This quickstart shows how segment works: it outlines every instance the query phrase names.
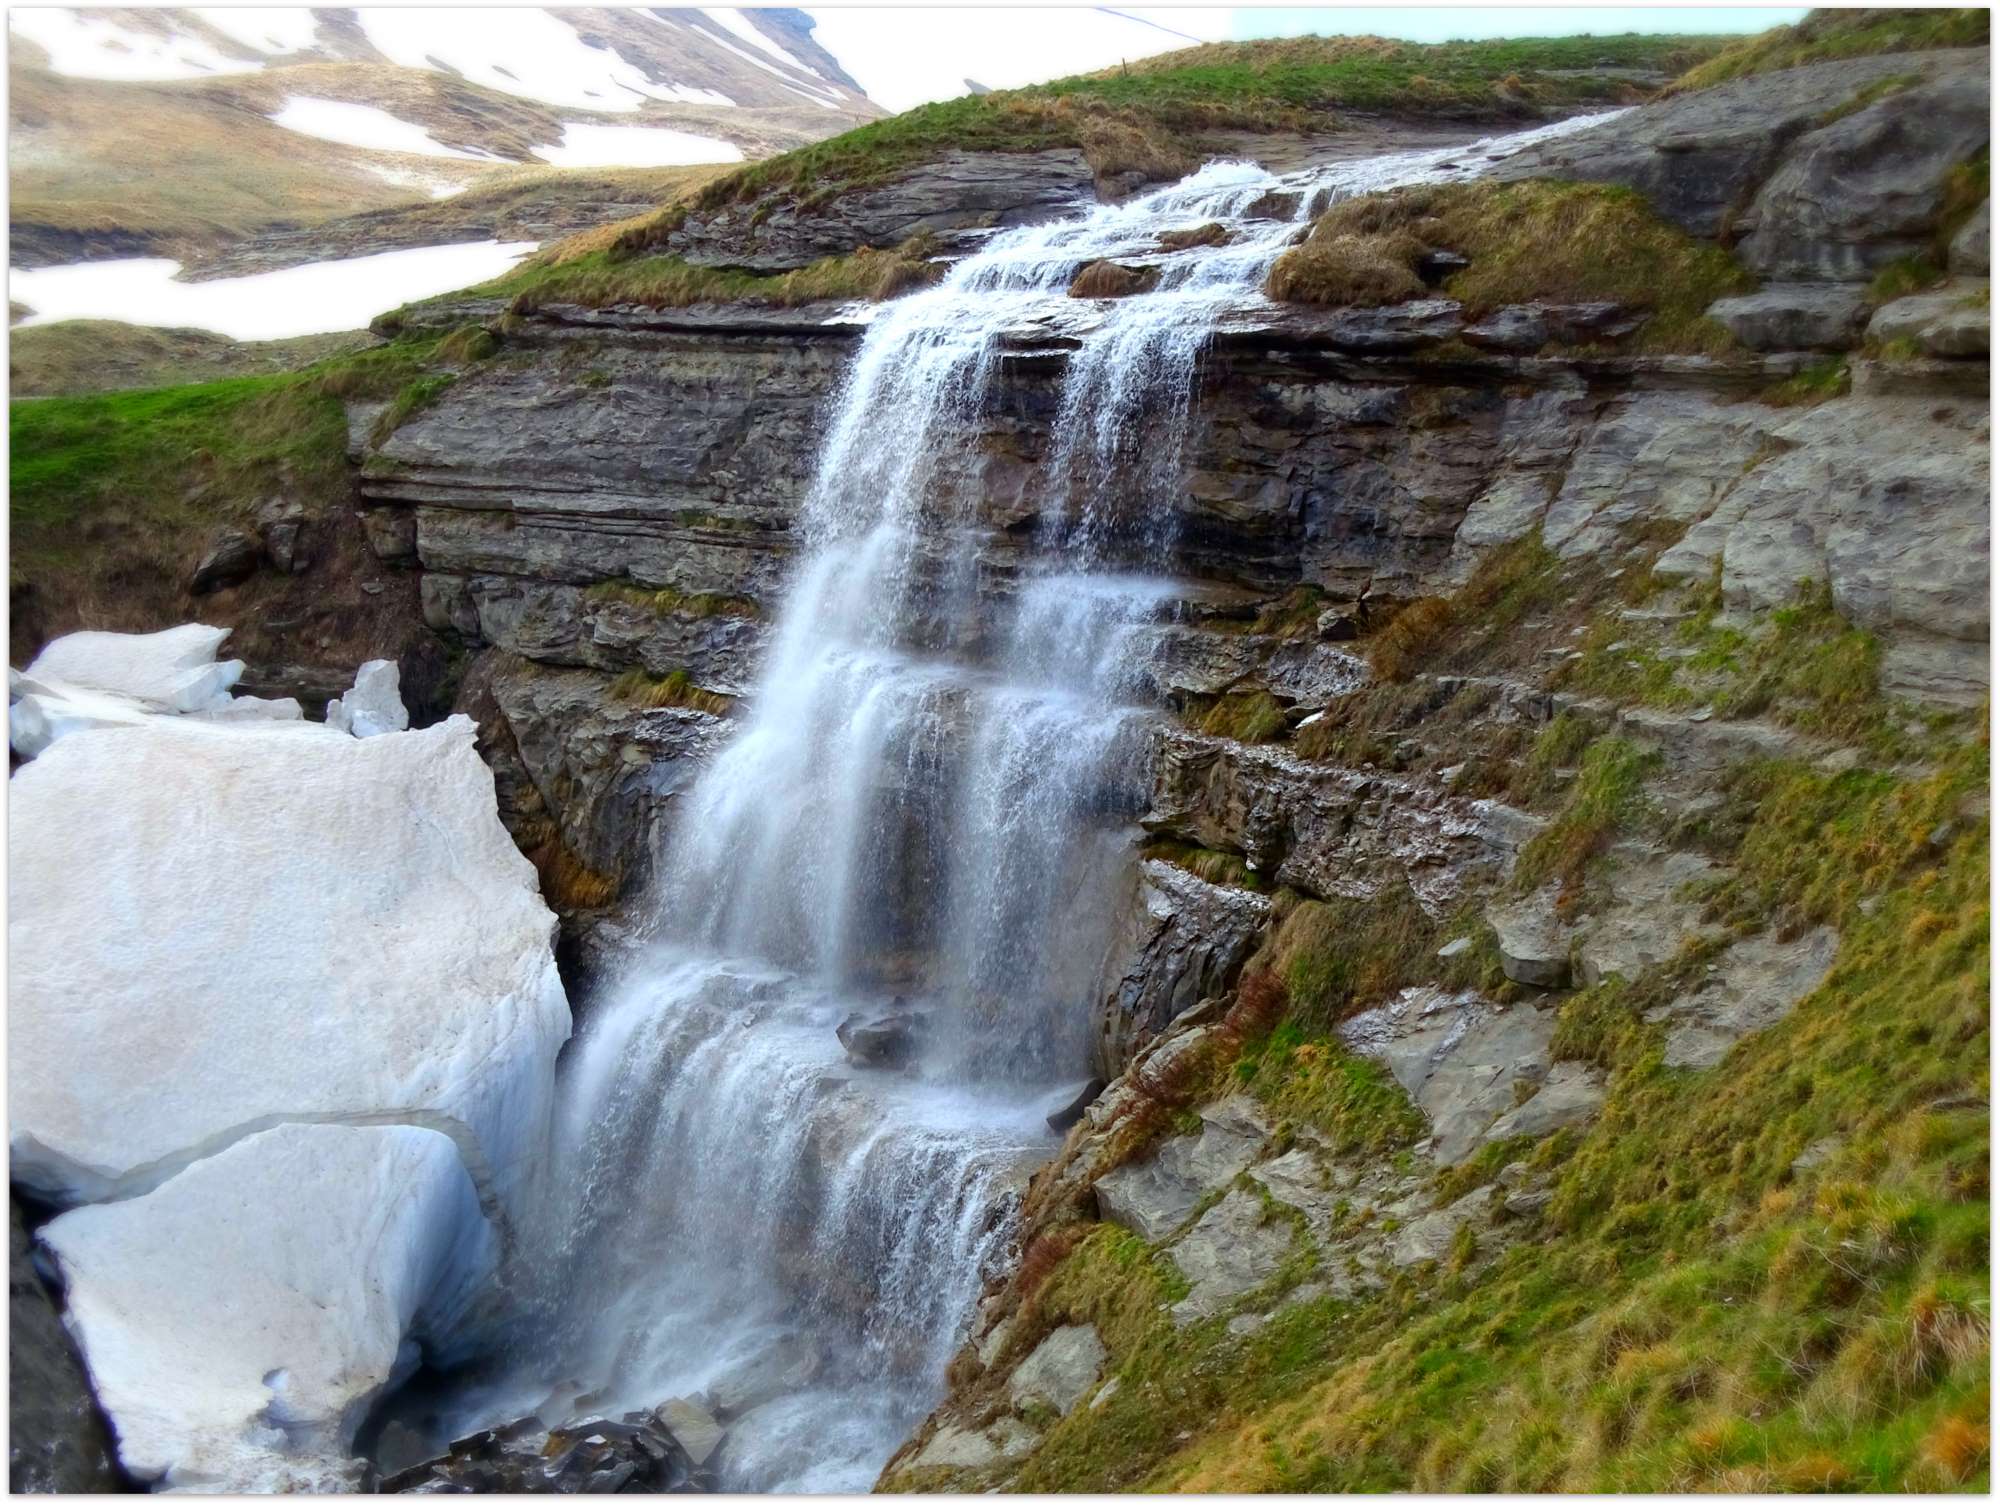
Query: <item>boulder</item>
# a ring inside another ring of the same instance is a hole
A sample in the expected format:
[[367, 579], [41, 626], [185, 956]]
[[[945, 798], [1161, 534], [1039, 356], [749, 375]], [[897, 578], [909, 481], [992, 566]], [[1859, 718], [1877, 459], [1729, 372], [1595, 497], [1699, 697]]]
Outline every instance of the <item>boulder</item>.
[[532, 1415], [455, 1440], [445, 1454], [410, 1466], [383, 1478], [377, 1489], [384, 1493], [489, 1493], [493, 1494], [684, 1493], [713, 1491], [717, 1484], [710, 1472], [694, 1463], [656, 1414], [638, 1411], [617, 1418], [589, 1417], [551, 1427]]
[[1216, 1314], [1233, 1301], [1275, 1277], [1294, 1245], [1296, 1230], [1289, 1218], [1270, 1216], [1258, 1195], [1236, 1188], [1210, 1209], [1170, 1250], [1171, 1257], [1191, 1286], [1188, 1295], [1169, 1310], [1176, 1325], [1184, 1325]]
[[256, 572], [264, 553], [263, 543], [255, 533], [241, 529], [228, 529], [217, 535], [198, 563], [190, 582], [190, 591], [198, 596], [241, 583]]
[[1088, 264], [1079, 271], [1068, 289], [1069, 296], [1076, 298], [1103, 299], [1126, 297], [1150, 291], [1158, 282], [1160, 273], [1158, 267], [1131, 267], [1107, 260], [1098, 260]]
[[1867, 301], [1863, 288], [1849, 283], [1777, 283], [1750, 294], [1717, 300], [1707, 311], [1743, 345], [1758, 351], [1847, 350], [1858, 345], [1867, 316]]
[[329, 703], [326, 713], [326, 725], [362, 739], [407, 730], [410, 718], [400, 695], [400, 671], [395, 661], [378, 659], [365, 662], [359, 666], [352, 689], [344, 696]]
[[1443, 1259], [1449, 1252], [1460, 1229], [1486, 1213], [1496, 1190], [1491, 1184], [1478, 1188], [1445, 1207], [1416, 1218], [1398, 1230], [1390, 1244], [1389, 1261], [1400, 1268]]
[[678, 1398], [665, 1403], [654, 1412], [654, 1417], [686, 1454], [695, 1468], [704, 1468], [722, 1441], [725, 1429], [708, 1410], [688, 1398]]
[[1789, 143], [1780, 161], [1735, 224], [1737, 258], [1766, 278], [1863, 281], [1891, 261], [1930, 250], [1952, 172], [1987, 146], [1990, 125], [1989, 64], [1985, 48], [1949, 54], [1945, 65], [1909, 70], [1918, 80]]
[[[1503, 181], [1544, 177], [1621, 184], [1642, 191], [1658, 213], [1702, 240], [1719, 238], [1738, 206], [1753, 204], [1750, 217], [1733, 228], [1761, 230], [1751, 263], [1768, 275], [1866, 280], [1860, 265], [1878, 266], [1905, 253], [1908, 220], [1935, 208], [1938, 176], [1984, 142], [1986, 48], [1845, 59], [1762, 74], [1655, 101], [1596, 125], [1530, 147], [1491, 167], [1488, 175]], [[1912, 75], [1920, 82], [1828, 126], [1819, 125], [1831, 107], [1889, 81]], [[1788, 270], [1799, 261], [1815, 270]]]
[[231, 629], [192, 623], [147, 635], [92, 631], [70, 634], [48, 643], [28, 667], [26, 675], [51, 687], [69, 686], [123, 697], [146, 709], [182, 713], [208, 709], [226, 699], [245, 668], [241, 660], [217, 661], [216, 655]]
[[1056, 1328], [1019, 1364], [1008, 1380], [1009, 1393], [1017, 1409], [1038, 1403], [1048, 1406], [1067, 1417], [1096, 1385], [1108, 1355], [1094, 1325], [1069, 1325]]
[[410, 1370], [416, 1342], [453, 1322], [492, 1267], [499, 1247], [456, 1146], [441, 1132], [403, 1125], [285, 1124], [237, 1141], [144, 1195], [64, 1213], [41, 1232], [66, 1281], [69, 1312], [97, 1391], [115, 1426], [120, 1459], [137, 1480], [172, 1489], [227, 1493], [356, 1489], [361, 1465], [350, 1457], [353, 1434], [372, 1401]]
[[851, 1013], [837, 1026], [836, 1035], [852, 1064], [869, 1069], [902, 1069], [917, 1056], [928, 1015], [901, 1007], [874, 1013]]
[[14, 775], [11, 794], [9, 1095], [14, 1179], [60, 1203], [136, 1194], [270, 1123], [290, 1118], [422, 1122], [451, 1136], [484, 1195], [504, 1204], [533, 1165], [547, 1122], [555, 1056], [569, 1032], [569, 1013], [550, 947], [555, 921], [538, 895], [535, 873], [495, 819], [493, 785], [464, 717], [421, 731], [357, 741], [304, 723], [235, 725], [165, 717], [133, 729], [70, 736]]
[[1977, 283], [1954, 281], [1934, 290], [1897, 299], [1881, 307], [1869, 322], [1868, 337], [1875, 342], [1911, 340], [1926, 354], [1947, 359], [1987, 359], [1990, 347], [1990, 315], [1987, 286], [1983, 279]]
[[1555, 1026], [1554, 1011], [1522, 1004], [1500, 1009], [1473, 992], [1455, 994], [1428, 986], [1406, 989], [1384, 1005], [1355, 1016], [1340, 1027], [1341, 1040], [1356, 1053], [1383, 1063], [1431, 1123], [1433, 1155], [1446, 1166], [1462, 1161], [1483, 1143], [1494, 1120], [1513, 1107], [1520, 1089], [1540, 1084], [1549, 1069], [1549, 1049]]
[[1557, 885], [1551, 885], [1522, 899], [1489, 907], [1485, 915], [1498, 941], [1503, 973], [1513, 981], [1542, 989], [1560, 989], [1570, 985], [1570, 928], [1559, 919], [1556, 911]]

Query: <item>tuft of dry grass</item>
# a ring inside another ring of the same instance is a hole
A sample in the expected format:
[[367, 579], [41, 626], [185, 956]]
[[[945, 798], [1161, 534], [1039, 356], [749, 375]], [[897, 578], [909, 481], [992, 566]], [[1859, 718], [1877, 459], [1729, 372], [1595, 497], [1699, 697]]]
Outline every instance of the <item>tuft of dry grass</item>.
[[677, 670], [663, 676], [654, 676], [641, 669], [633, 669], [619, 676], [611, 685], [611, 693], [616, 697], [654, 709], [674, 707], [699, 710], [715, 716], [726, 716], [734, 706], [733, 697], [699, 687], [685, 669]]
[[1451, 604], [1441, 598], [1425, 597], [1407, 604], [1382, 630], [1366, 639], [1365, 654], [1377, 678], [1390, 683], [1405, 682], [1426, 662], [1435, 656], [1448, 638], [1455, 619]]
[[1157, 268], [1135, 268], [1107, 260], [1097, 260], [1087, 264], [1077, 273], [1068, 290], [1068, 295], [1075, 298], [1102, 299], [1119, 298], [1147, 292], [1158, 282], [1159, 272]]
[[1716, 298], [1747, 289], [1753, 281], [1725, 250], [1695, 240], [1658, 217], [1636, 191], [1616, 186], [1538, 181], [1509, 184], [1481, 182], [1406, 189], [1343, 201], [1320, 217], [1306, 242], [1284, 254], [1273, 266], [1266, 291], [1281, 301], [1372, 307], [1416, 296], [1423, 290], [1415, 266], [1428, 250], [1447, 250], [1469, 258], [1470, 266], [1450, 277], [1441, 288], [1476, 320], [1506, 305], [1534, 302], [1611, 302], [1647, 313], [1646, 323], [1627, 343], [1638, 350], [1712, 353], [1729, 347], [1729, 335], [1705, 315]]
[[1201, 226], [1189, 229], [1163, 232], [1158, 237], [1159, 248], [1164, 251], [1178, 251], [1199, 247], [1217, 247], [1228, 244], [1232, 238], [1230, 232], [1218, 222], [1209, 222]]
[[617, 897], [622, 882], [618, 877], [592, 868], [580, 858], [557, 836], [527, 852], [540, 878], [542, 893], [552, 909], [562, 914], [602, 907]]

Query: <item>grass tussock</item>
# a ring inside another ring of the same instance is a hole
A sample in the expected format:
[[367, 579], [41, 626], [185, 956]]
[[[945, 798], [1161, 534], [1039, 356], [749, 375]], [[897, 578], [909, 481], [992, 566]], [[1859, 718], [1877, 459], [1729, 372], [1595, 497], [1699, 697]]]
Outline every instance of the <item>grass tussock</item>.
[[1130, 296], [1149, 291], [1159, 280], [1159, 268], [1133, 268], [1108, 260], [1097, 260], [1086, 265], [1077, 273], [1068, 290], [1068, 295], [1077, 298], [1104, 299]]
[[588, 588], [585, 594], [591, 599], [632, 605], [654, 613], [702, 619], [718, 616], [733, 616], [753, 620], [761, 618], [761, 609], [756, 601], [748, 597], [724, 593], [688, 593], [669, 587], [652, 588], [632, 585], [622, 582], [601, 582]]
[[1218, 247], [1228, 244], [1232, 238], [1230, 232], [1220, 223], [1210, 222], [1198, 227], [1164, 232], [1157, 237], [1160, 250], [1171, 252], [1200, 247]]
[[1991, 17], [1985, 8], [1913, 9], [1856, 8], [1847, 10], [1817, 9], [1796, 25], [1782, 26], [1730, 46], [1690, 69], [1673, 84], [1673, 92], [1688, 92], [1755, 75], [1851, 57], [1988, 45]]
[[1282, 739], [1288, 725], [1284, 707], [1270, 692], [1259, 690], [1223, 695], [1190, 707], [1190, 719], [1197, 730], [1206, 735], [1226, 737], [1253, 745]]
[[686, 670], [679, 669], [658, 677], [642, 669], [633, 669], [617, 677], [609, 688], [614, 697], [652, 709], [679, 708], [698, 710], [714, 716], [728, 716], [735, 703], [732, 697], [700, 687]]
[[1267, 882], [1238, 855], [1168, 839], [1162, 838], [1147, 843], [1141, 850], [1141, 858], [1168, 862], [1211, 884], [1261, 891], [1268, 886]]
[[826, 258], [788, 273], [762, 274], [693, 265], [672, 254], [634, 254], [616, 247], [525, 266], [493, 282], [454, 296], [504, 296], [510, 299], [509, 313], [522, 316], [550, 306], [679, 308], [712, 303], [745, 303], [773, 307], [793, 307], [821, 301], [881, 300], [933, 283], [941, 274], [941, 267], [929, 260], [930, 243], [921, 237], [892, 250], [861, 249], [847, 255]]
[[1401, 301], [1423, 291], [1416, 265], [1428, 250], [1454, 251], [1472, 263], [1446, 280], [1441, 289], [1476, 319], [1508, 305], [1532, 302], [1611, 302], [1646, 312], [1646, 322], [1625, 343], [1637, 351], [1710, 353], [1729, 347], [1728, 333], [1704, 315], [1714, 299], [1749, 288], [1752, 279], [1724, 250], [1694, 239], [1655, 215], [1641, 195], [1630, 189], [1603, 185], [1542, 182], [1506, 184], [1476, 182], [1372, 194], [1336, 205], [1316, 222], [1306, 242], [1277, 259], [1266, 288], [1278, 300], [1363, 308]]
[[1587, 866], [1634, 817], [1645, 779], [1657, 766], [1659, 757], [1615, 736], [1605, 736], [1594, 741], [1583, 754], [1578, 773], [1554, 822], [1523, 847], [1516, 868], [1516, 884], [1523, 889], [1535, 888], [1552, 879], [1562, 882], [1566, 891], [1572, 890]]

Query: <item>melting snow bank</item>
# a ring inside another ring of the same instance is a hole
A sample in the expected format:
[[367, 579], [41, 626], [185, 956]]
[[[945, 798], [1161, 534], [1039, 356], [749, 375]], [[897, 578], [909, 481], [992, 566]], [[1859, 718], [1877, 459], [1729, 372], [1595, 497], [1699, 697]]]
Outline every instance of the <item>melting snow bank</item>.
[[265, 340], [365, 328], [376, 314], [400, 304], [488, 281], [505, 274], [535, 243], [486, 241], [408, 249], [309, 264], [245, 276], [190, 282], [176, 281], [180, 263], [166, 258], [130, 258], [15, 270], [10, 273], [11, 297], [37, 310], [22, 326], [81, 318], [111, 319], [139, 325], [207, 330], [240, 340]]
[[[224, 630], [191, 626], [145, 637], [86, 633], [52, 644], [16, 684], [15, 737], [24, 705], [105, 704], [119, 713], [45, 743], [12, 780], [10, 1136], [14, 1180], [61, 1204], [89, 1203], [42, 1230], [69, 1283], [69, 1319], [133, 1473], [172, 1487], [226, 1490], [352, 1486], [347, 1449], [369, 1403], [415, 1363], [418, 1344], [454, 1330], [501, 1262], [546, 1150], [555, 1062], [570, 1023], [550, 944], [555, 928], [530, 866], [505, 835], [470, 720], [361, 737], [305, 721], [225, 712], [237, 665], [214, 663]], [[386, 705], [378, 669], [363, 699]]]

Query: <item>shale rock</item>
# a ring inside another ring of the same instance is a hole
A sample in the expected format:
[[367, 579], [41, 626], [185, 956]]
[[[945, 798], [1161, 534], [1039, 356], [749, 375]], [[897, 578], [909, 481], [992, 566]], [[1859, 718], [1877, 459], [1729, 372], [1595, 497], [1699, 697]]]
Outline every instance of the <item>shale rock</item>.
[[1008, 1380], [1009, 1393], [1018, 1409], [1037, 1403], [1047, 1405], [1067, 1417], [1096, 1385], [1108, 1355], [1094, 1325], [1071, 1325], [1055, 1328], [1018, 1366]]
[[839, 194], [826, 203], [803, 206], [790, 194], [776, 193], [711, 212], [697, 212], [667, 238], [667, 249], [693, 264], [767, 272], [796, 269], [821, 258], [847, 254], [864, 246], [891, 247], [922, 231], [944, 234], [976, 227], [1008, 227], [1059, 217], [1094, 198], [1093, 173], [1080, 150], [1059, 149], [1031, 153], [949, 152], [880, 186]]
[[1490, 1141], [1499, 1141], [1521, 1135], [1540, 1138], [1564, 1128], [1587, 1122], [1596, 1115], [1604, 1100], [1606, 1089], [1603, 1069], [1574, 1061], [1564, 1061], [1553, 1066], [1535, 1094], [1494, 1122], [1484, 1137]]
[[1570, 982], [1570, 930], [1556, 915], [1557, 886], [1552, 885], [1519, 900], [1490, 907], [1486, 915], [1498, 941], [1503, 973], [1514, 982], [1543, 989], [1564, 989]]
[[190, 592], [199, 596], [241, 583], [255, 573], [263, 556], [263, 544], [255, 534], [241, 529], [228, 529], [217, 535], [199, 562], [190, 581]]
[[1669, 1024], [1664, 1063], [1670, 1066], [1704, 1068], [1717, 1064], [1737, 1040], [1774, 1025], [1825, 979], [1833, 964], [1839, 937], [1831, 928], [1821, 927], [1792, 942], [1767, 934], [1738, 942], [1714, 965], [1707, 980], [1693, 991], [1647, 1016]]
[[1236, 1188], [1209, 1210], [1168, 1252], [1190, 1284], [1189, 1294], [1169, 1310], [1176, 1325], [1184, 1325], [1214, 1315], [1234, 1300], [1275, 1277], [1294, 1243], [1295, 1227], [1288, 1219], [1268, 1215], [1260, 1198], [1248, 1191]]
[[1857, 346], [1868, 314], [1864, 289], [1850, 283], [1776, 283], [1750, 294], [1721, 299], [1709, 307], [1708, 315], [1722, 323], [1743, 346], [1762, 351], [1809, 350], [1840, 351]]
[[1869, 339], [1880, 342], [1911, 340], [1926, 354], [1949, 359], [1987, 359], [1990, 347], [1990, 319], [1985, 281], [1975, 284], [1963, 281], [1949, 282], [1939, 289], [1894, 300], [1878, 310], [1868, 324]]
[[1446, 1207], [1420, 1216], [1398, 1231], [1391, 1246], [1390, 1259], [1396, 1266], [1407, 1267], [1444, 1258], [1449, 1252], [1461, 1228], [1487, 1215], [1496, 1188], [1489, 1185], [1478, 1188]]

